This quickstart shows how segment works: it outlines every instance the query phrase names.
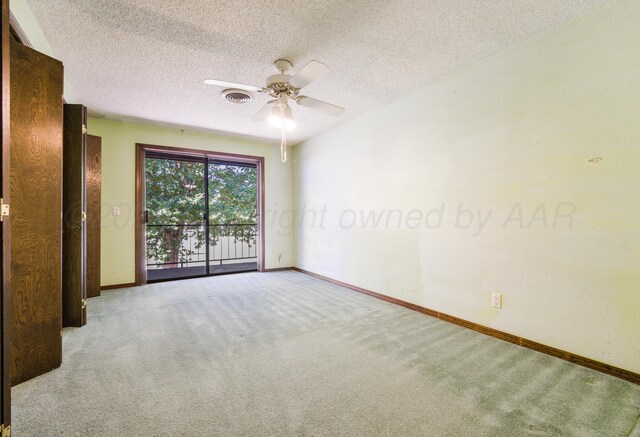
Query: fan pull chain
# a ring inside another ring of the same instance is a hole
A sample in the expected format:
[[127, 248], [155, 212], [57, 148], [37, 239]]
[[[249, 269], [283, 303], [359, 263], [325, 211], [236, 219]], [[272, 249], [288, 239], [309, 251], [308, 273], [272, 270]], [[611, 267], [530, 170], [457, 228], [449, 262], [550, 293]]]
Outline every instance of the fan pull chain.
[[286, 131], [286, 121], [283, 107], [281, 107], [281, 159], [283, 163], [286, 162], [287, 158]]

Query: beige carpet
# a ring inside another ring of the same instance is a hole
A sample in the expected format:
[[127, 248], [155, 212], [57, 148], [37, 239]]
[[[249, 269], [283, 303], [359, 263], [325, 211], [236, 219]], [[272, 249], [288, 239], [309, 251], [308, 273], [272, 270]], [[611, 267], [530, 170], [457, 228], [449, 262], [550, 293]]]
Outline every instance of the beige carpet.
[[251, 273], [165, 283], [108, 292], [90, 301], [88, 326], [64, 330], [64, 365], [56, 370], [13, 388], [13, 436], [492, 436], [588, 436], [607, 437], [640, 435], [640, 386], [461, 328], [295, 272]]

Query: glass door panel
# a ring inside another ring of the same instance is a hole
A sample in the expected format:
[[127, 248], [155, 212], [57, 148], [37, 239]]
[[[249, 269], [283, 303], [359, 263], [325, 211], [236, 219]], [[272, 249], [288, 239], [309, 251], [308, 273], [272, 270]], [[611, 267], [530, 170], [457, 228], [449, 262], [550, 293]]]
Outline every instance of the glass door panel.
[[258, 183], [256, 166], [232, 163], [209, 161], [208, 166], [209, 234], [209, 265], [210, 274], [216, 274], [257, 270], [257, 244], [258, 238], [257, 215], [257, 189]]
[[203, 275], [207, 274], [206, 237], [206, 211], [205, 160], [199, 159], [146, 156], [145, 161], [146, 215], [146, 260], [148, 281], [165, 280]]

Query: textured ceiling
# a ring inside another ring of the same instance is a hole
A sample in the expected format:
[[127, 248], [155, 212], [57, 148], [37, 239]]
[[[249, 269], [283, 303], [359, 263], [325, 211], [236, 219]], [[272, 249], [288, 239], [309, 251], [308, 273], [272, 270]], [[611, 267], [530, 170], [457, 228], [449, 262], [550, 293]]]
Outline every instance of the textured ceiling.
[[290, 59], [296, 71], [313, 58], [331, 66], [331, 72], [304, 89], [304, 94], [345, 107], [346, 113], [338, 119], [298, 106], [293, 106], [297, 127], [289, 136], [293, 142], [301, 141], [379, 105], [384, 104], [448, 72], [463, 67], [605, 4], [610, 0], [368, 0], [297, 0], [27, 0], [56, 57], [64, 62], [66, 76], [78, 102], [109, 118], [142, 119], [264, 138], [278, 139], [279, 131], [262, 122], [254, 122], [249, 119], [269, 98], [261, 93], [251, 102], [241, 105], [224, 102], [219, 95], [223, 89], [202, 84], [204, 79], [211, 78], [263, 86], [267, 76], [275, 73], [271, 63], [278, 58]]

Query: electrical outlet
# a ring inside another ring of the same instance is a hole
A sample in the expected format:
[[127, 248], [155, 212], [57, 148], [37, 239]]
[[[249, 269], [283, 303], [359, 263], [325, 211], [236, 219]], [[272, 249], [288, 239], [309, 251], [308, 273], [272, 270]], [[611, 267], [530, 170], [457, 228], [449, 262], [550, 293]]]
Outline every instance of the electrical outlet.
[[118, 207], [113, 207], [113, 216], [119, 216], [120, 214], [120, 208]]
[[493, 292], [491, 298], [491, 306], [495, 308], [502, 308], [502, 295], [501, 293]]

